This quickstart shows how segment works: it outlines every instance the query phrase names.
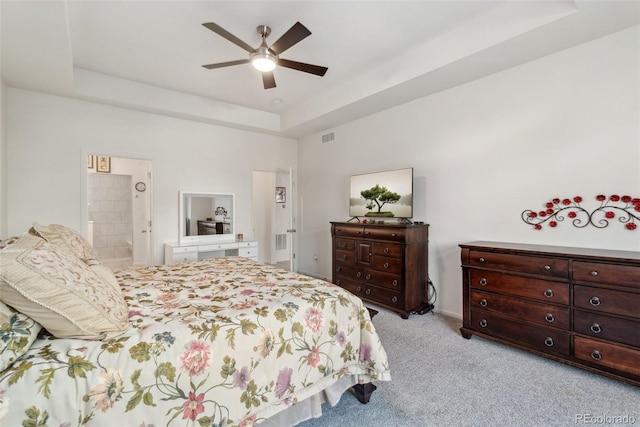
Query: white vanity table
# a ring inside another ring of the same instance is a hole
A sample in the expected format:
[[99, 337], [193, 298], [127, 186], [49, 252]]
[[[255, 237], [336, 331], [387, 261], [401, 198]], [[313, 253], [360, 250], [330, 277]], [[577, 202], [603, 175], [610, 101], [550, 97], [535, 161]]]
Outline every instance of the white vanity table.
[[169, 264], [183, 262], [195, 261], [210, 258], [238, 255], [257, 261], [258, 255], [258, 241], [239, 241], [185, 245], [181, 245], [177, 242], [165, 243], [165, 250], [164, 263]]

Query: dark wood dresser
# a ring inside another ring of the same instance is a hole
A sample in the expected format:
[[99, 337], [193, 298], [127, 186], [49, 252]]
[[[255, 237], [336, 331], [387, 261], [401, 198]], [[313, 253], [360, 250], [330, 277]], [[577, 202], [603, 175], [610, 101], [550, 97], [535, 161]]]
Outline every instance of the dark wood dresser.
[[469, 338], [474, 334], [574, 366], [640, 386], [640, 252], [618, 251], [489, 242], [474, 242], [460, 245], [463, 277], [463, 337]]
[[333, 283], [345, 288], [365, 301], [385, 307], [397, 312], [406, 320], [411, 312], [424, 310], [428, 305], [427, 285], [428, 281], [428, 224], [370, 224], [339, 222], [331, 222], [333, 249]]

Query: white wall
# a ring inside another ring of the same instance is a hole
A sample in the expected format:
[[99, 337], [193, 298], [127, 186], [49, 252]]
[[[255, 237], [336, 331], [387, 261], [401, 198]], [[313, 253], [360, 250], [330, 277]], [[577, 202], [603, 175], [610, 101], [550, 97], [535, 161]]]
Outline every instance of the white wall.
[[5, 121], [5, 111], [4, 104], [6, 88], [3, 80], [0, 78], [0, 238], [7, 235], [7, 214], [6, 191], [6, 147], [5, 128], [6, 130]]
[[236, 193], [236, 232], [245, 234], [245, 239], [252, 239], [251, 210], [251, 169], [275, 170], [296, 167], [296, 140], [134, 111], [7, 87], [5, 107], [7, 172], [8, 235], [18, 234], [27, 230], [33, 222], [66, 224], [79, 230], [86, 230], [86, 213], [82, 206], [86, 183], [86, 154], [91, 153], [123, 157], [153, 159], [153, 196], [155, 206], [153, 232], [155, 263], [163, 262], [162, 244], [167, 241], [178, 241], [178, 190]]
[[554, 229], [535, 231], [520, 218], [525, 209], [540, 209], [553, 197], [583, 196], [583, 207], [597, 208], [596, 194], [627, 194], [640, 198], [640, 29], [636, 27], [470, 83], [382, 112], [335, 129], [336, 141], [322, 145], [320, 134], [300, 140], [298, 163], [299, 200], [302, 213], [300, 271], [331, 278], [331, 246], [329, 221], [348, 220], [349, 176], [353, 174], [414, 166], [415, 219], [430, 223], [429, 273], [437, 288], [436, 310], [456, 315], [462, 311], [459, 243], [476, 240], [505, 241], [630, 250], [640, 250], [640, 228], [630, 232], [615, 222], [605, 229], [576, 228], [566, 221]]

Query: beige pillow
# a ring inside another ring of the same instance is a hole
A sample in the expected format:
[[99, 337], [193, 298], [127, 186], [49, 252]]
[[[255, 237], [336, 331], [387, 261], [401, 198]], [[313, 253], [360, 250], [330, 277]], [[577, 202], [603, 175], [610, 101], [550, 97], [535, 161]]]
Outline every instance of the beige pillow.
[[109, 338], [120, 334], [128, 329], [128, 307], [116, 282], [111, 282], [101, 277], [82, 261], [57, 247], [36, 236], [26, 234], [13, 244], [0, 251], [0, 299], [8, 305], [37, 321], [53, 335], [59, 338], [74, 338], [97, 339]]
[[97, 254], [86, 239], [73, 229], [59, 224], [41, 225], [35, 224], [29, 231], [29, 233], [40, 237], [77, 257], [85, 262], [91, 259], [97, 259]]

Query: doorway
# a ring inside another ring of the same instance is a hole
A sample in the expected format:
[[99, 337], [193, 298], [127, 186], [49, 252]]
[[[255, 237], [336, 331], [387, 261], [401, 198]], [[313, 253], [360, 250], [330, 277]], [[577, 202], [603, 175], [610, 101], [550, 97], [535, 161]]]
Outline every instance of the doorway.
[[153, 259], [151, 248], [151, 229], [152, 207], [151, 174], [152, 164], [151, 160], [117, 157], [89, 154], [87, 174], [87, 239], [93, 246], [102, 262], [112, 268], [126, 267], [134, 265], [151, 265]]
[[295, 271], [295, 265], [294, 242], [295, 230], [293, 226], [293, 191], [292, 172], [252, 171], [252, 212], [254, 236], [259, 243], [259, 252], [258, 261], [263, 263], [276, 265], [287, 270]]

